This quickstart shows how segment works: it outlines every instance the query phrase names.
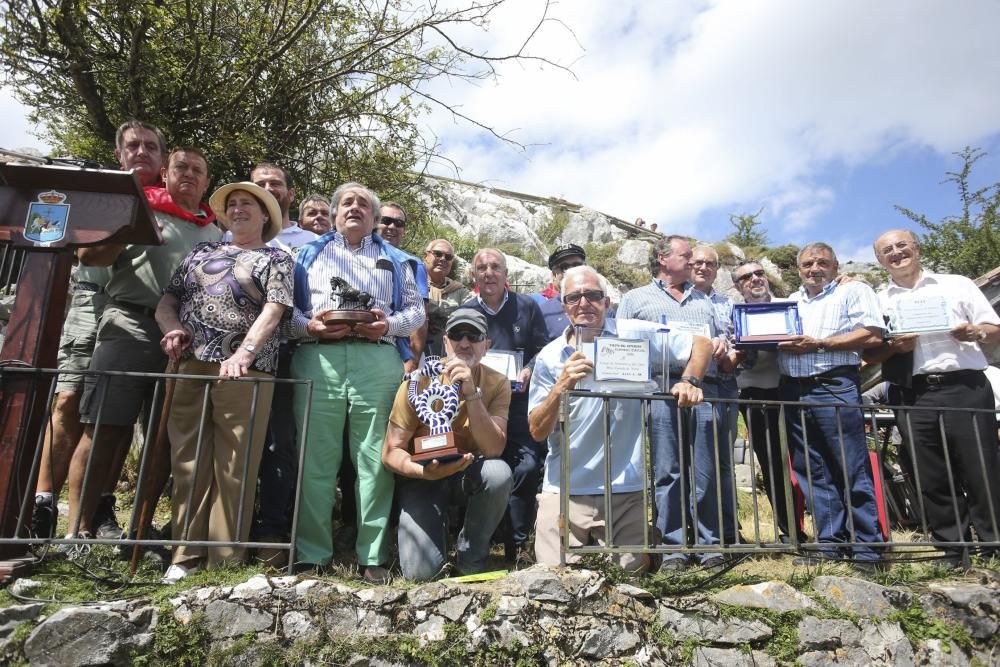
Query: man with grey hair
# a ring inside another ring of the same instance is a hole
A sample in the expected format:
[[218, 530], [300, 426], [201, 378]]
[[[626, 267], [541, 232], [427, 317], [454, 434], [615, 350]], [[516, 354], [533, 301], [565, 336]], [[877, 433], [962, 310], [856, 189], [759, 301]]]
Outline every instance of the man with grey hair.
[[[981, 290], [967, 277], [928, 271], [920, 263], [920, 244], [912, 231], [895, 229], [883, 233], [874, 243], [875, 256], [892, 278], [878, 296], [884, 312], [897, 328], [907, 302], [919, 299], [944, 316], [946, 329], [890, 336], [884, 345], [865, 354], [868, 361], [883, 362], [894, 357], [897, 364], [904, 365], [909, 382], [896, 382], [901, 405], [914, 407], [900, 426], [909, 446], [903, 449], [903, 457], [916, 478], [923, 497], [923, 508], [935, 542], [967, 542], [971, 523], [979, 540], [985, 543], [998, 541], [994, 515], [1000, 501], [998, 445], [994, 415], [987, 411], [994, 409], [993, 391], [984, 370], [989, 367], [981, 346], [1000, 340], [1000, 320]], [[954, 566], [968, 563], [968, 549], [947, 548], [947, 561]], [[935, 410], [942, 407], [980, 409], [977, 413]], [[995, 547], [985, 549], [984, 557], [996, 553]]]
[[862, 281], [835, 282], [839, 264], [831, 246], [818, 241], [805, 246], [798, 252], [797, 261], [802, 286], [792, 297], [797, 303], [804, 334], [778, 344], [781, 379], [779, 385], [781, 400], [811, 403], [809, 407], [789, 407], [786, 414], [793, 468], [816, 525], [816, 541], [829, 545], [820, 548], [819, 555], [829, 558], [853, 557], [858, 567], [869, 571], [880, 558], [880, 551], [870, 545], [882, 542], [865, 434], [863, 412], [858, 408], [840, 408], [845, 404], [861, 404], [859, 368], [862, 350], [881, 345], [884, 325], [878, 302], [872, 289]]
[[310, 231], [319, 236], [331, 231], [330, 203], [328, 198], [314, 192], [301, 201], [299, 208], [299, 228]]
[[[414, 260], [372, 233], [380, 215], [378, 195], [359, 183], [345, 183], [334, 192], [335, 233], [325, 235], [299, 252], [295, 268], [295, 305], [288, 333], [301, 342], [292, 360], [292, 377], [314, 381], [310, 404], [305, 388], [296, 387], [294, 404], [297, 422], [302, 425], [307, 409], [314, 427], [308, 432], [302, 478], [296, 546], [300, 567], [326, 567], [333, 556], [332, 513], [346, 424], [350, 451], [358, 476], [355, 492], [359, 517], [356, 553], [366, 582], [388, 581], [389, 521], [393, 492], [393, 477], [381, 464], [381, 449], [394, 395], [402, 377], [402, 366], [397, 345], [424, 322], [424, 311], [416, 285]], [[352, 325], [328, 322], [327, 312], [336, 306], [331, 293], [331, 279], [337, 277], [372, 297], [374, 322]]]
[[[615, 320], [607, 316], [611, 304], [602, 287], [603, 279], [592, 267], [580, 266], [568, 269], [562, 279], [561, 300], [572, 325], [581, 327], [579, 341], [573, 327], [568, 327], [538, 354], [529, 402], [528, 420], [533, 438], [549, 440], [536, 530], [535, 551], [539, 563], [556, 566], [560, 561], [560, 492], [569, 494], [569, 516], [564, 518], [571, 546], [583, 547], [594, 541], [621, 547], [643, 544], [647, 521], [642, 490], [645, 485], [642, 401], [611, 399], [610, 446], [610, 489], [605, 489], [605, 402], [599, 397], [574, 397], [569, 400], [568, 423], [570, 458], [569, 489], [562, 484], [563, 432], [558, 417], [563, 393], [576, 389], [600, 393], [602, 386], [593, 380], [593, 345], [596, 335], [649, 339], [651, 360], [662, 360], [661, 350], [668, 345], [673, 374], [680, 379], [669, 390], [681, 407], [691, 407], [701, 402], [703, 392], [697, 387], [712, 355], [708, 339], [682, 332], [663, 335], [656, 324], [637, 320]], [[643, 570], [648, 563], [646, 555], [626, 553], [616, 555], [621, 566], [628, 570]], [[610, 494], [611, 517], [605, 517], [605, 494]], [[607, 526], [613, 525], [613, 535], [607, 535]], [[578, 555], [570, 555], [567, 562], [578, 560]], [[635, 391], [653, 389], [647, 386]]]
[[527, 542], [535, 522], [538, 491], [544, 454], [544, 446], [532, 438], [527, 424], [528, 394], [535, 356], [548, 342], [547, 330], [539, 307], [531, 297], [507, 290], [507, 264], [504, 254], [495, 248], [483, 248], [476, 253], [472, 263], [479, 294], [464, 305], [485, 313], [493, 350], [508, 352], [521, 357], [524, 366], [513, 382], [506, 444], [502, 458], [512, 469], [513, 479], [509, 508], [502, 529], [507, 559], [519, 566], [532, 564], [533, 559]]
[[[727, 501], [726, 478], [718, 479], [716, 466], [725, 471], [731, 463], [731, 448], [725, 428], [716, 428], [716, 424], [725, 424], [725, 416], [714, 403], [703, 402], [691, 409], [691, 418], [680, 421], [677, 403], [656, 400], [651, 406], [650, 433], [656, 507], [656, 524], [664, 544], [674, 547], [698, 545], [704, 548], [699, 557], [701, 565], [710, 567], [724, 564], [723, 556], [714, 548], [724, 542], [731, 543], [736, 533], [733, 514], [724, 510]], [[645, 320], [663, 324], [672, 332], [686, 332], [712, 339], [716, 348], [722, 348], [727, 331], [708, 296], [691, 282], [692, 249], [684, 237], [671, 235], [657, 241], [651, 250], [650, 268], [653, 279], [648, 285], [631, 290], [624, 295], [618, 311], [618, 318]], [[719, 397], [719, 366], [714, 357], [704, 377], [703, 393], [706, 400]], [[679, 550], [666, 555], [660, 572], [676, 572], [688, 566], [688, 556]], [[670, 374], [671, 383], [679, 379]], [[678, 423], [683, 433], [678, 437]], [[682, 488], [688, 496], [682, 498]]]

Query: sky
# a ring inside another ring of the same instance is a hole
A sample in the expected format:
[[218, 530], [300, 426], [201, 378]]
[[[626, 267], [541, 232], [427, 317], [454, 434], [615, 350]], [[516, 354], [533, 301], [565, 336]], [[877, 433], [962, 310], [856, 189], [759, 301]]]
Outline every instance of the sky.
[[[512, 146], [438, 108], [422, 119], [425, 132], [437, 138], [443, 157], [431, 171], [493, 186], [545, 196], [558, 196], [629, 221], [640, 217], [664, 230], [715, 241], [732, 231], [728, 214], [758, 211], [771, 244], [825, 240], [844, 258], [871, 260], [870, 244], [878, 232], [894, 226], [922, 230], [892, 208], [898, 203], [936, 220], [959, 211], [955, 189], [941, 181], [960, 164], [953, 154], [968, 145], [988, 151], [973, 173], [973, 184], [1000, 182], [1000, 2], [988, 0], [951, 3], [916, 0], [781, 2], [773, 1], [563, 0], [550, 3], [548, 17], [527, 52], [567, 67], [570, 71], [529, 61], [499, 63], [496, 78], [471, 84], [456, 79], [435, 81], [428, 91], [525, 146]], [[518, 45], [541, 12], [541, 0], [510, 0], [495, 14], [488, 31], [467, 30], [456, 34], [476, 49], [500, 54]], [[21, 107], [0, 89], [0, 147], [44, 146], [32, 136]]]

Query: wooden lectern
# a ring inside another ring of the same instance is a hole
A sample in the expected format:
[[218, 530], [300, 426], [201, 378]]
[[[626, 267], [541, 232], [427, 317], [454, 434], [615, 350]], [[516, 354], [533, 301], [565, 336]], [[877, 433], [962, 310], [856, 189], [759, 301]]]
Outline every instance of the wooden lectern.
[[[82, 169], [75, 167], [0, 164], [0, 245], [8, 244], [27, 252], [17, 285], [17, 294], [0, 357], [0, 538], [14, 538], [24, 498], [33, 498], [31, 469], [36, 447], [40, 446], [52, 375], [4, 372], [4, 367], [55, 368], [75, 248], [111, 242], [162, 246], [163, 240], [138, 179], [130, 172]], [[0, 558], [24, 554], [23, 546], [0, 543]]]

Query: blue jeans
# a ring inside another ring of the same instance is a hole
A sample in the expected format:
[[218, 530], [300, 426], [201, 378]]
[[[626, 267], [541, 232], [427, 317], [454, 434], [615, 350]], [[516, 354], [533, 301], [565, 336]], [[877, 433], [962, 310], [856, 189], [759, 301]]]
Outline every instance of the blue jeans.
[[[695, 530], [694, 542], [701, 545], [718, 545], [724, 536], [727, 543], [733, 542], [736, 534], [731, 435], [728, 407], [704, 402], [692, 408], [679, 411], [675, 401], [652, 401], [650, 417], [650, 432], [656, 511], [656, 526], [662, 536], [663, 544], [682, 545], [693, 543], [685, 531], [685, 520], [689, 530]], [[703, 390], [706, 400], [718, 397], [718, 386], [706, 383]], [[681, 439], [678, 439], [678, 419], [681, 419]], [[714, 554], [704, 552], [703, 559]]]
[[[780, 386], [781, 400], [806, 402], [830, 407], [786, 408], [786, 420], [793, 469], [815, 522], [818, 541], [822, 543], [882, 543], [864, 428], [864, 417], [860, 408], [836, 408], [845, 404], [861, 404], [857, 370], [818, 378], [794, 379], [783, 377]], [[845, 548], [858, 560], [878, 560], [879, 553], [867, 545]]]
[[489, 556], [491, 537], [504, 514], [511, 489], [512, 479], [509, 466], [500, 459], [480, 459], [461, 472], [441, 480], [429, 481], [398, 477], [396, 491], [401, 511], [398, 528], [398, 544], [400, 564], [404, 577], [411, 580], [422, 581], [433, 579], [440, 573], [447, 559], [448, 509], [450, 504], [466, 506], [465, 520], [456, 545], [457, 565], [460, 572], [468, 574], [483, 571]]

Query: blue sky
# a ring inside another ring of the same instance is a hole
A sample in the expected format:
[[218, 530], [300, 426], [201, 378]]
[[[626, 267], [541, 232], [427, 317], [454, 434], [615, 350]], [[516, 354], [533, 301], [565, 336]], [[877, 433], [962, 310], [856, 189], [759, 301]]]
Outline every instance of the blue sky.
[[[872, 237], [886, 228], [911, 224], [891, 207], [898, 202], [936, 219], [958, 210], [954, 188], [939, 183], [959, 164], [952, 154], [969, 144], [990, 152], [973, 173], [977, 184], [1000, 182], [1000, 1], [974, 0], [951, 3], [927, 0], [829, 1], [729, 0], [564, 0], [554, 3], [528, 52], [570, 68], [572, 73], [535, 62], [499, 63], [496, 77], [471, 84], [452, 79], [432, 82], [429, 92], [527, 146], [523, 150], [504, 143], [439, 108], [422, 118], [427, 133], [438, 138], [440, 152], [462, 169], [457, 175], [444, 160], [431, 169], [442, 174], [538, 195], [563, 197], [630, 221], [640, 216], [664, 230], [716, 241], [730, 232], [728, 213], [764, 209], [762, 216], [772, 243], [826, 240], [844, 257], [869, 260]], [[543, 10], [541, 0], [507, 0], [486, 31], [467, 28], [455, 34], [476, 49], [500, 54], [518, 46]], [[41, 146], [28, 136], [22, 109], [0, 90], [0, 147]]]

